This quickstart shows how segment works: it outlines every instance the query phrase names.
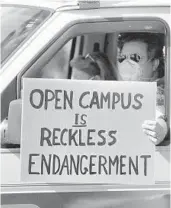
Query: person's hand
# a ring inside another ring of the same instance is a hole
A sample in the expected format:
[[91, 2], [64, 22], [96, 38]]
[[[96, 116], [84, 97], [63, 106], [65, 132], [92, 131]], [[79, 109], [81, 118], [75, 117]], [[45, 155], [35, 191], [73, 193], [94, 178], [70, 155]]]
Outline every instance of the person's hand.
[[162, 118], [158, 118], [156, 121], [152, 121], [148, 120], [145, 121], [142, 126], [143, 130], [143, 131], [155, 145], [157, 145], [163, 141], [167, 133], [167, 126], [166, 122]]

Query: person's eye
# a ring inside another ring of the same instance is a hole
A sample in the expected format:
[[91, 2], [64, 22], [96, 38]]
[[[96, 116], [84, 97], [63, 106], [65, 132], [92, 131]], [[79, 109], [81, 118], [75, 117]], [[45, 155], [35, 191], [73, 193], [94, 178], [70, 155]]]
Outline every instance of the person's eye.
[[124, 55], [120, 55], [122, 56], [118, 56], [118, 62], [121, 63], [126, 59], [126, 56]]
[[137, 63], [139, 63], [141, 59], [141, 56], [138, 54], [131, 54], [130, 57], [130, 59]]

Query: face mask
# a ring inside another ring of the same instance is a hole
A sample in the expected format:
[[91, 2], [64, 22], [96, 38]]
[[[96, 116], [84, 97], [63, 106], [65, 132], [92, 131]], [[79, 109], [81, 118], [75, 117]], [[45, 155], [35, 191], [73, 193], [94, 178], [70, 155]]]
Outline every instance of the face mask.
[[128, 60], [123, 61], [122, 63], [118, 63], [118, 80], [129, 81], [150, 81], [154, 78], [143, 78], [143, 71], [140, 65], [137, 63], [133, 61], [128, 59]]
[[127, 60], [123, 61], [124, 62], [118, 64], [118, 75], [120, 80], [129, 81], [140, 81], [142, 77], [142, 71], [139, 65], [135, 62], [131, 60]]

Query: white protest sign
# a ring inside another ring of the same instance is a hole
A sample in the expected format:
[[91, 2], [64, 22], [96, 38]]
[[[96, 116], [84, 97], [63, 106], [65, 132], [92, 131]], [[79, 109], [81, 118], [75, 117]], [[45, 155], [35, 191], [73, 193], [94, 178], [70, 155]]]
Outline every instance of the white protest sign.
[[142, 125], [145, 120], [155, 120], [156, 87], [156, 83], [139, 82], [97, 81], [37, 79], [24, 79], [24, 88], [22, 120], [21, 166], [21, 177], [22, 181], [37, 182], [64, 183], [110, 183], [133, 184], [150, 184], [154, 183], [154, 155], [155, 147], [142, 130]]

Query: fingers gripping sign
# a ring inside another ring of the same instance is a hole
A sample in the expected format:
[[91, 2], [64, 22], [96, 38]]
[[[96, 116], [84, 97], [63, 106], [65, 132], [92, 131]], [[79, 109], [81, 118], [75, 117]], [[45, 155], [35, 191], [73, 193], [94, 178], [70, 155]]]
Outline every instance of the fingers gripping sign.
[[158, 118], [156, 121], [152, 121], [146, 120], [142, 125], [143, 131], [155, 145], [158, 145], [163, 139], [164, 138], [165, 138], [167, 131], [167, 127], [166, 123], [162, 118]]

